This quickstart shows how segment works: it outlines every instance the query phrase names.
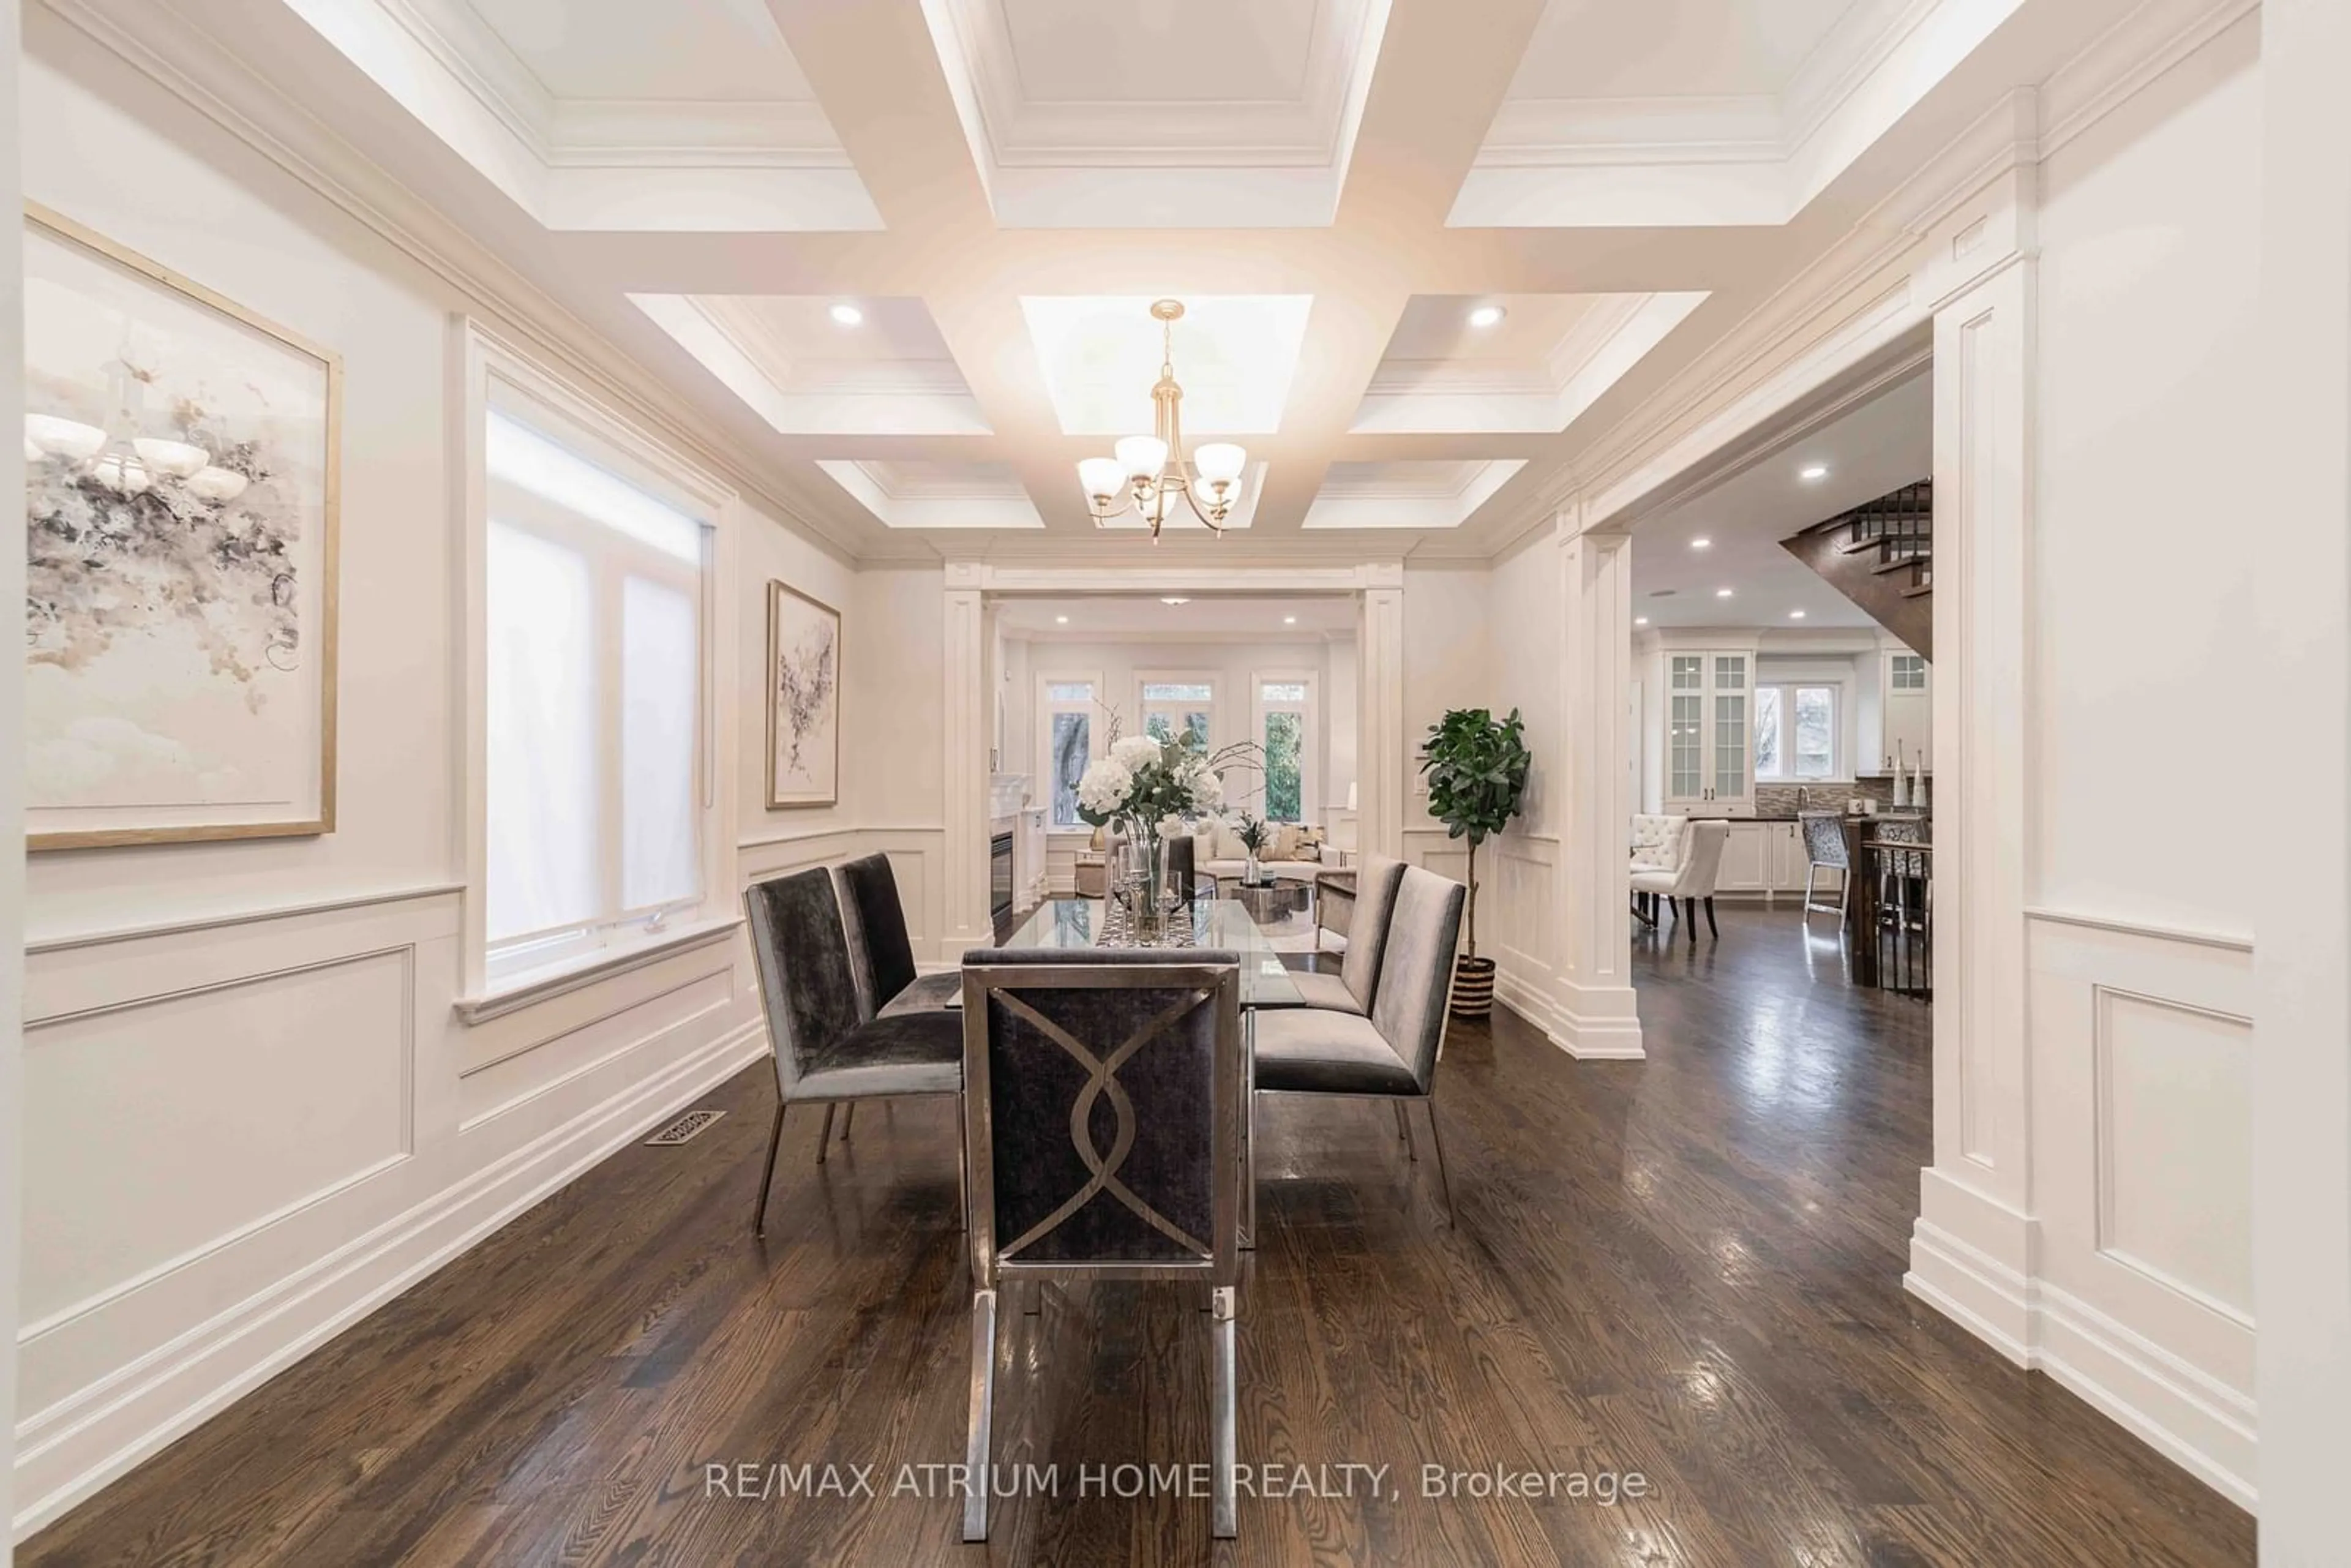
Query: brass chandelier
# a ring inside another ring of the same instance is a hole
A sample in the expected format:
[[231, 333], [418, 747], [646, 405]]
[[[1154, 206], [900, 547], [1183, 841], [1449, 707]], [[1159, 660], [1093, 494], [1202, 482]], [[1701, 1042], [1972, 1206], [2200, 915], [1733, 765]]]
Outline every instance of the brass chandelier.
[[1180, 406], [1183, 394], [1172, 368], [1172, 326], [1186, 314], [1183, 303], [1165, 298], [1153, 303], [1149, 313], [1163, 325], [1163, 364], [1153, 392], [1154, 434], [1123, 437], [1114, 444], [1114, 456], [1084, 458], [1078, 465], [1081, 481], [1098, 527], [1132, 510], [1149, 526], [1155, 544], [1170, 512], [1170, 497], [1180, 496], [1198, 520], [1220, 538], [1238, 495], [1248, 455], [1241, 445], [1222, 442], [1201, 444], [1186, 462], [1183, 449]]

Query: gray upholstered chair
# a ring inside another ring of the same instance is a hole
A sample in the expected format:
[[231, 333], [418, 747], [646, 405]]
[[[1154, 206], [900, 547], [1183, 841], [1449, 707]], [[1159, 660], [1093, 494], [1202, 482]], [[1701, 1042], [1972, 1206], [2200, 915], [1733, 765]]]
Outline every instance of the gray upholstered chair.
[[1434, 1071], [1441, 1054], [1466, 888], [1419, 867], [1404, 867], [1398, 879], [1369, 1015], [1316, 1008], [1256, 1011], [1254, 1015], [1254, 1092], [1386, 1097], [1397, 1106], [1401, 1131], [1405, 1104], [1417, 1101], [1427, 1113], [1450, 1224], [1453, 1204], [1433, 1103]]
[[[967, 1475], [988, 1475], [998, 1283], [1076, 1278], [1197, 1279], [1208, 1285], [1211, 1313], [1211, 1525], [1218, 1539], [1235, 1535], [1234, 1292], [1238, 1282], [1243, 1082], [1238, 955], [1223, 950], [977, 950], [964, 956], [965, 1143], [970, 1155], [967, 1218], [974, 1290]], [[987, 1533], [987, 1488], [979, 1486], [965, 1499], [963, 1539], [982, 1542]]]
[[825, 1161], [836, 1104], [904, 1094], [958, 1094], [962, 1086], [962, 1025], [956, 1012], [941, 1009], [869, 1018], [862, 1003], [834, 880], [828, 869], [816, 868], [754, 883], [744, 895], [779, 1094], [755, 1216], [755, 1233], [764, 1233], [764, 1218], [787, 1109], [794, 1103], [820, 1103], [827, 1106], [816, 1159]]
[[955, 1007], [960, 999], [960, 975], [951, 970], [925, 976], [917, 972], [893, 870], [886, 854], [876, 853], [834, 866], [837, 888], [866, 1017], [871, 1017]]
[[1798, 812], [1798, 818], [1808, 863], [1803, 911], [1806, 917], [1813, 912], [1831, 912], [1831, 906], [1815, 903], [1813, 888], [1818, 871], [1827, 869], [1837, 873], [1840, 898], [1833, 912], [1844, 917], [1849, 903], [1853, 878], [1850, 855], [1842, 818], [1837, 812]]
[[1295, 972], [1289, 977], [1300, 994], [1300, 1006], [1366, 1015], [1371, 1011], [1383, 963], [1395, 897], [1405, 869], [1402, 861], [1375, 856], [1366, 859], [1356, 874], [1355, 904], [1351, 914], [1347, 945], [1339, 971]]

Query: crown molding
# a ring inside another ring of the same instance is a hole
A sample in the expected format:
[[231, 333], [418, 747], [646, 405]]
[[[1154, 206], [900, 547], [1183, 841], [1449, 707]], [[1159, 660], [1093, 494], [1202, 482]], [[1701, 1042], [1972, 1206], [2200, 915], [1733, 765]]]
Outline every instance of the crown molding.
[[1475, 166], [1491, 168], [1608, 167], [1655, 163], [1776, 162], [1784, 156], [1780, 101], [1767, 94], [1732, 97], [1681, 97], [1505, 99], [1475, 160]]
[[689, 102], [644, 99], [562, 99], [553, 100], [546, 131], [544, 161], [558, 168], [753, 168], [850, 170], [853, 166], [820, 106], [811, 101]]
[[500, 327], [539, 361], [727, 480], [744, 498], [846, 565], [857, 564], [859, 547], [837, 529], [817, 523], [784, 498], [774, 476], [741, 463], [704, 438], [707, 419], [580, 317], [513, 268], [256, 74], [179, 12], [175, 0], [41, 0], [47, 11], [179, 99], [455, 291], [474, 314]]
[[[1803, 144], [1877, 72], [1918, 26], [1941, 5], [1959, 0], [1861, 0], [1820, 41], [1795, 71], [1779, 100], [1782, 146], [1790, 151]], [[1857, 15], [1863, 18], [1858, 26], [1849, 24]]]

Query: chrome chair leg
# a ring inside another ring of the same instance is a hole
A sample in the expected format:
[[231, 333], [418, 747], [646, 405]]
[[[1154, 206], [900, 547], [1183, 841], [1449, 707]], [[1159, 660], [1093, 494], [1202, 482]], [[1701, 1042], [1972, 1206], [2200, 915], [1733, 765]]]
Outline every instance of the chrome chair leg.
[[755, 1236], [764, 1236], [764, 1218], [778, 1152], [787, 1103], [779, 1096], [771, 1128], [771, 1133], [755, 1212]]
[[1808, 862], [1807, 881], [1803, 897], [1803, 920], [1808, 923], [1810, 914], [1813, 912], [1814, 883], [1818, 868], [1817, 863]]
[[856, 1105], [856, 1102], [849, 1102], [842, 1108], [841, 1140], [844, 1145], [850, 1142], [852, 1129]]
[[965, 1500], [962, 1538], [967, 1542], [984, 1542], [987, 1536], [988, 1476], [993, 1382], [996, 1355], [996, 1291], [982, 1288], [974, 1292], [972, 1327], [972, 1366], [969, 1396], [966, 1474], [969, 1488]]
[[820, 1135], [820, 1141], [815, 1162], [820, 1165], [826, 1164], [837, 1107], [834, 1103], [827, 1102]]
[[1235, 1343], [1235, 1292], [1230, 1286], [1216, 1288], [1212, 1293], [1212, 1511], [1211, 1532], [1214, 1539], [1233, 1539], [1238, 1534], [1235, 1472], [1237, 1429]]
[[1448, 1228], [1454, 1225], [1455, 1212], [1449, 1184], [1449, 1176], [1443, 1154], [1441, 1137], [1434, 1108], [1433, 1096], [1423, 1096], [1420, 1101], [1426, 1112], [1445, 1198]]
[[1403, 1102], [1399, 1099], [1395, 1103], [1397, 1118], [1408, 1160], [1416, 1164], [1416, 1147], [1411, 1130], [1410, 1121], [1405, 1111]]
[[1392, 1102], [1399, 1134], [1399, 1141], [1409, 1150], [1411, 1143], [1409, 1130], [1403, 1110], [1401, 1101]]

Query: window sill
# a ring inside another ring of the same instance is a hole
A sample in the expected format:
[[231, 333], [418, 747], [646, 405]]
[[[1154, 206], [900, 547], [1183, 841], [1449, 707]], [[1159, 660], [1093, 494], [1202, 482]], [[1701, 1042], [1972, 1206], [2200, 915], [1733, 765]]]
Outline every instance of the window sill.
[[729, 915], [681, 925], [621, 947], [611, 948], [524, 972], [455, 1002], [452, 1009], [462, 1024], [472, 1027], [695, 948], [726, 939], [744, 923], [741, 915]]

